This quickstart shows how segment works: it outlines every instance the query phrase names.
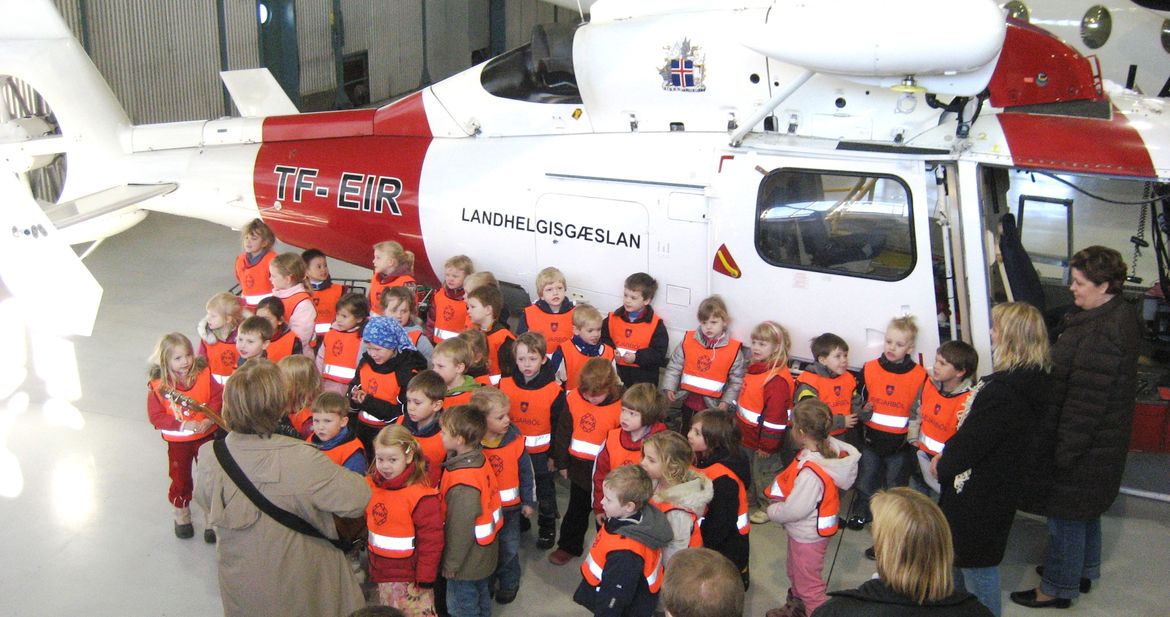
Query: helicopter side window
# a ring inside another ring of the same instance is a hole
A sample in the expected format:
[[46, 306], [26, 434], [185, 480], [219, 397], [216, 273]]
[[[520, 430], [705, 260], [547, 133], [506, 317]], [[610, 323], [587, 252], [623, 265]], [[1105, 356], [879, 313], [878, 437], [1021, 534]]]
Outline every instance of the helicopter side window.
[[757, 201], [756, 248], [761, 257], [771, 265], [883, 280], [900, 280], [911, 273], [915, 259], [909, 192], [904, 183], [895, 177], [857, 175], [793, 169], [778, 169], [768, 174], [760, 185]]
[[577, 85], [573, 64], [573, 38], [578, 25], [555, 23], [534, 26], [530, 43], [505, 53], [489, 62], [481, 71], [481, 84], [487, 92], [498, 97], [543, 104], [581, 104], [582, 100]]

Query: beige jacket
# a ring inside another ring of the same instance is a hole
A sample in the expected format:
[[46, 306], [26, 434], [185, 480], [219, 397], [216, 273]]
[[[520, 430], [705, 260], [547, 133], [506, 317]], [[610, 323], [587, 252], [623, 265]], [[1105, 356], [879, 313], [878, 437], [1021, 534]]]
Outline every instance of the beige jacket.
[[[258, 510], [222, 469], [209, 442], [201, 447], [196, 471], [194, 500], [204, 508], [218, 536], [217, 553], [221, 598], [225, 616], [282, 616], [343, 617], [364, 605], [363, 595], [343, 553], [326, 541], [294, 532]], [[362, 477], [337, 465], [307, 443], [278, 435], [267, 438], [231, 432], [225, 439], [232, 456], [262, 494], [279, 507], [296, 514], [330, 537], [337, 537], [332, 515], [355, 517], [363, 514], [372, 492]]]

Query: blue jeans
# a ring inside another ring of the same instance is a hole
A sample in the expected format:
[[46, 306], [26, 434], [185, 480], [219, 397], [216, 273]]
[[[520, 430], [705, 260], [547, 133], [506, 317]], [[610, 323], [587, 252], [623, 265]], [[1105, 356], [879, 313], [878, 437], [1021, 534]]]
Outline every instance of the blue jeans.
[[1095, 580], [1100, 577], [1101, 552], [1102, 546], [1100, 518], [1084, 521], [1065, 520], [1051, 517], [1048, 519], [1049, 541], [1044, 561], [1044, 572], [1039, 589], [1045, 594], [1061, 598], [1074, 599], [1079, 596], [1079, 582], [1081, 578]]
[[541, 530], [549, 529], [555, 533], [556, 524], [559, 514], [556, 498], [556, 487], [555, 482], [556, 472], [547, 471], [548, 452], [543, 453], [529, 454], [535, 474], [535, 487], [538, 506], [538, 525]]
[[498, 591], [515, 591], [519, 588], [521, 576], [521, 566], [518, 554], [520, 535], [520, 522], [521, 514], [519, 506], [512, 510], [506, 510], [503, 515], [503, 524], [498, 534], [498, 564], [495, 572], [492, 577], [494, 585]]
[[998, 566], [978, 568], [955, 568], [955, 589], [964, 589], [973, 595], [997, 617], [1002, 616], [1002, 596], [999, 570]]
[[489, 578], [475, 580], [448, 580], [446, 592], [447, 609], [449, 617], [491, 617], [491, 600], [489, 590]]
[[862, 517], [867, 520], [871, 520], [872, 516], [869, 506], [869, 499], [880, 489], [907, 486], [910, 472], [908, 451], [903, 447], [892, 454], [883, 456], [873, 449], [863, 445], [856, 485], [858, 494], [851, 507], [852, 515]]

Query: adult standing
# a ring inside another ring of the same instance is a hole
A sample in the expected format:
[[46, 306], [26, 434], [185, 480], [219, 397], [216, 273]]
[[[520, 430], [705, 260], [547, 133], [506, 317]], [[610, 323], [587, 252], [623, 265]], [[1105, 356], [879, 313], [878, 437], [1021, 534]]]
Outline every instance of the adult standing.
[[[344, 554], [328, 541], [292, 530], [262, 512], [222, 468], [211, 442], [203, 446], [197, 471], [195, 499], [206, 511], [218, 535], [217, 556], [221, 597], [225, 616], [292, 615], [345, 616], [364, 605], [363, 595]], [[299, 516], [327, 537], [337, 537], [333, 516], [354, 517], [362, 515], [372, 493], [363, 477], [338, 465], [301, 441], [273, 434], [281, 416], [287, 412], [287, 389], [275, 364], [263, 359], [252, 359], [235, 372], [224, 391], [224, 418], [231, 430], [224, 442], [231, 457], [261, 494], [278, 507]]]
[[1022, 303], [1004, 303], [993, 307], [991, 330], [993, 372], [976, 385], [960, 413], [959, 428], [934, 463], [942, 489], [939, 504], [952, 530], [958, 582], [997, 616], [1002, 613], [999, 569], [1021, 493], [1021, 478], [1033, 438], [1041, 424], [1047, 404], [1049, 357], [1048, 337], [1043, 317], [1035, 307]]
[[1048, 516], [1049, 539], [1039, 587], [1010, 594], [1013, 601], [1027, 607], [1066, 607], [1100, 575], [1101, 541], [1100, 517], [1116, 499], [1125, 465], [1135, 403], [1137, 350], [1141, 340], [1141, 327], [1135, 309], [1120, 296], [1127, 269], [1121, 255], [1113, 249], [1093, 245], [1075, 254], [1070, 262], [1072, 291], [1076, 309], [1065, 317], [1053, 350], [1053, 405], [1042, 445], [1046, 445], [1037, 468], [1045, 470], [1047, 489], [1027, 508]]

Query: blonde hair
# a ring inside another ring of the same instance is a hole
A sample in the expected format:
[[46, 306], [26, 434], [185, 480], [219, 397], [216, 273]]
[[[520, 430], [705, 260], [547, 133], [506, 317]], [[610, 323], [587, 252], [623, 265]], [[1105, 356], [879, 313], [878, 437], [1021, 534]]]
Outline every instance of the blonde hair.
[[912, 343], [916, 341], [918, 330], [914, 317], [910, 315], [908, 315], [891, 319], [886, 329], [892, 329], [903, 333], [909, 335]]
[[252, 234], [262, 239], [263, 245], [262, 249], [270, 249], [275, 242], [275, 236], [273, 230], [262, 220], [257, 218], [250, 221], [241, 227], [241, 241]]
[[833, 422], [832, 413], [828, 405], [816, 397], [809, 397], [803, 399], [795, 404], [791, 413], [792, 417], [791, 424], [793, 430], [813, 439], [816, 443], [816, 449], [824, 458], [835, 458], [837, 454], [829, 441], [829, 437]]
[[205, 308], [207, 311], [216, 313], [223, 316], [225, 321], [225, 328], [229, 330], [234, 330], [244, 319], [239, 297], [227, 292], [221, 292], [212, 296], [206, 303]]
[[465, 293], [469, 293], [480, 286], [489, 285], [499, 288], [499, 284], [493, 273], [489, 271], [478, 271], [471, 274], [467, 275], [464, 281], [464, 287]]
[[489, 350], [486, 334], [482, 330], [473, 327], [463, 331], [454, 338], [458, 339], [466, 343], [469, 351], [469, 361], [466, 363], [469, 367], [479, 362], [486, 361]]
[[572, 313], [572, 323], [575, 328], [582, 329], [587, 325], [596, 324], [600, 325], [603, 321], [604, 317], [598, 309], [591, 305], [586, 303], [582, 303], [575, 306]]
[[455, 268], [463, 271], [465, 276], [471, 275], [474, 271], [474, 264], [470, 257], [463, 255], [457, 255], [447, 259], [444, 263], [444, 269], [449, 268]]
[[647, 446], [653, 445], [663, 466], [663, 479], [668, 487], [683, 483], [688, 477], [694, 456], [693, 451], [687, 439], [677, 432], [666, 430], [651, 435], [643, 441], [643, 453]]
[[763, 341], [777, 346], [776, 350], [770, 357], [765, 359], [770, 364], [769, 371], [787, 365], [791, 348], [791, 340], [787, 329], [776, 321], [766, 320], [755, 326], [750, 335], [751, 339]]
[[474, 390], [470, 398], [470, 404], [480, 409], [486, 415], [492, 411], [502, 409], [506, 410], [510, 409], [511, 403], [508, 395], [501, 390], [493, 386], [484, 386]]
[[614, 494], [620, 504], [633, 503], [636, 510], [641, 510], [653, 495], [653, 484], [651, 479], [643, 468], [638, 465], [627, 465], [620, 466], [609, 471], [603, 480], [603, 486], [609, 488]]
[[[375, 457], [378, 449], [394, 447], [401, 449], [404, 455], [410, 457], [410, 461], [414, 466], [413, 471], [407, 480], [407, 485], [421, 484], [429, 486], [427, 475], [427, 461], [421, 450], [420, 444], [404, 425], [392, 424], [384, 427], [378, 432], [373, 441], [374, 453]], [[376, 466], [371, 466], [370, 475], [377, 473]]]
[[1047, 372], [1051, 366], [1047, 329], [1041, 312], [1030, 304], [1016, 302], [999, 304], [993, 307], [991, 312], [992, 327], [998, 331], [998, 342], [992, 348], [993, 370], [1004, 371], [1020, 368], [1036, 368]]
[[178, 385], [189, 385], [202, 369], [207, 366], [206, 358], [195, 357], [187, 375], [177, 375], [172, 372], [169, 366], [169, 357], [177, 347], [184, 348], [189, 354], [194, 355], [192, 343], [185, 335], [177, 332], [172, 332], [162, 336], [157, 342], [148, 360], [151, 364], [148, 373], [150, 379], [158, 379], [163, 386], [172, 388]]
[[454, 364], [463, 364], [465, 369], [471, 365], [471, 352], [470, 347], [465, 340], [456, 337], [449, 339], [443, 341], [434, 347], [432, 354], [432, 358], [438, 355], [449, 357]]
[[564, 274], [558, 269], [554, 267], [546, 267], [538, 272], [535, 282], [537, 296], [539, 297], [546, 285], [559, 282], [567, 288], [567, 283]]
[[411, 324], [418, 325], [419, 321], [417, 313], [416, 297], [415, 293], [412, 289], [405, 287], [387, 287], [382, 290], [379, 300], [387, 313], [391, 307], [391, 300], [394, 300], [393, 306], [397, 307], [399, 303], [407, 303], [408, 310]]
[[927, 497], [905, 486], [875, 493], [870, 504], [873, 516], [872, 532], [877, 569], [880, 578], [896, 592], [911, 598], [920, 605], [941, 600], [951, 595], [954, 589], [952, 572], [953, 554], [951, 530], [940, 508]]
[[290, 409], [298, 410], [309, 406], [322, 390], [322, 378], [312, 359], [301, 354], [294, 354], [283, 358], [276, 364], [280, 369], [288, 389]]
[[640, 413], [642, 427], [648, 427], [662, 420], [665, 414], [666, 402], [665, 397], [653, 384], [645, 383], [640, 383], [632, 386], [623, 393], [620, 406]]
[[398, 241], [384, 241], [374, 245], [374, 251], [383, 255], [389, 257], [395, 261], [397, 265], [405, 265], [413, 273], [415, 257], [413, 252], [405, 249]]
[[531, 352], [534, 352], [541, 356], [547, 355], [548, 351], [548, 345], [546, 339], [541, 333], [531, 330], [517, 336], [513, 345], [514, 350], [522, 345]]
[[600, 357], [594, 357], [586, 361], [578, 376], [578, 389], [581, 394], [590, 395], [607, 393], [608, 398], [617, 398], [621, 393], [621, 386], [620, 381], [611, 361]]
[[712, 318], [719, 318], [726, 322], [730, 322], [730, 316], [726, 304], [720, 295], [712, 295], [701, 302], [698, 308], [697, 316], [700, 323]]
[[230, 431], [267, 437], [275, 431], [281, 418], [288, 410], [287, 389], [280, 371], [275, 364], [265, 358], [252, 358], [237, 369], [227, 383], [223, 393], [223, 417]]
[[288, 252], [277, 255], [270, 264], [270, 268], [274, 269], [284, 276], [290, 277], [293, 281], [303, 285], [308, 292], [309, 288], [307, 274], [307, 269], [305, 261], [298, 253]]

